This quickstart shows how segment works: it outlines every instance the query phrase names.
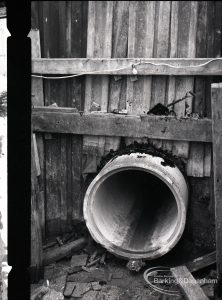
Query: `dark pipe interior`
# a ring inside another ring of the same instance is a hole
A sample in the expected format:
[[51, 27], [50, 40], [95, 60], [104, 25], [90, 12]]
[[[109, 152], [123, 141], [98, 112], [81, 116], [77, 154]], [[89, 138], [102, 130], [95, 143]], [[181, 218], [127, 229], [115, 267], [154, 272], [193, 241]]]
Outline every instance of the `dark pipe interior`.
[[171, 236], [176, 226], [178, 213], [176, 201], [170, 189], [162, 180], [155, 176], [144, 171], [133, 169], [117, 172], [107, 178], [98, 188], [94, 197], [93, 208], [93, 217], [96, 224], [101, 233], [104, 237], [115, 245], [131, 251], [148, 251], [153, 248], [159, 248], [161, 243], [166, 243], [167, 239]]

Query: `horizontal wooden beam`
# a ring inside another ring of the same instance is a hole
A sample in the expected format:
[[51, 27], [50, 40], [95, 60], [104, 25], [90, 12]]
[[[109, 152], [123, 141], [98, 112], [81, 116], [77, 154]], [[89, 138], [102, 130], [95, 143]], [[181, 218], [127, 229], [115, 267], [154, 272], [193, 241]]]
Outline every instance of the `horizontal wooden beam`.
[[187, 263], [186, 262], [186, 266], [192, 274], [193, 271], [194, 272], [199, 271], [199, 270], [214, 264], [216, 263], [216, 251], [210, 253], [197, 258]]
[[74, 112], [72, 108], [70, 110], [67, 108], [52, 108], [43, 107], [41, 108], [34, 108], [32, 114], [32, 120], [33, 130], [37, 132], [63, 133], [70, 134], [92, 135], [111, 136], [138, 137], [143, 137], [168, 140], [194, 141], [201, 142], [211, 142], [212, 138], [212, 124], [211, 120], [206, 118], [204, 119], [184, 118], [178, 119], [172, 116], [168, 117], [163, 116], [137, 115], [120, 115], [116, 114], [99, 112], [95, 113], [84, 113], [82, 114]]
[[[90, 72], [95, 72], [101, 75], [107, 74], [114, 75], [133, 75], [133, 65], [136, 65], [137, 75], [192, 75], [222, 75], [222, 59], [208, 58], [158, 58], [160, 59], [152, 58], [114, 58], [110, 59], [100, 58], [56, 58], [52, 59], [42, 58], [40, 59], [32, 59], [32, 73], [41, 74], [78, 74]], [[210, 61], [211, 63], [205, 64]]]

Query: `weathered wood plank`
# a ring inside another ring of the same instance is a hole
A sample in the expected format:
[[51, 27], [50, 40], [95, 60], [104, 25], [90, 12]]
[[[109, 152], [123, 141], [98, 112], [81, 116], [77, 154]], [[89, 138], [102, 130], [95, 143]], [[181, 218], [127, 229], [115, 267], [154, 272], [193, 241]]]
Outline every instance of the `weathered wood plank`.
[[34, 150], [34, 156], [35, 164], [36, 172], [37, 174], [35, 175], [39, 176], [41, 175], [41, 171], [40, 167], [39, 156], [37, 146], [36, 138], [36, 134], [34, 132], [33, 135], [33, 140], [34, 148], [33, 146]]
[[[192, 58], [195, 57], [196, 47], [196, 35], [197, 17], [197, 13], [198, 1], [179, 1], [178, 20], [178, 57], [188, 57]], [[179, 99], [185, 96], [188, 91], [193, 92], [194, 84], [194, 78], [192, 77], [185, 76], [176, 79], [176, 99]], [[178, 117], [184, 116], [192, 112], [192, 96], [184, 101], [180, 102], [176, 105], [175, 105], [174, 109]], [[189, 154], [189, 143], [174, 142], [173, 149], [173, 153], [184, 158], [188, 158]]]
[[[128, 57], [153, 57], [154, 33], [155, 4], [155, 2], [150, 1], [131, 1], [129, 9], [129, 18], [128, 41]], [[127, 77], [126, 97], [126, 108], [129, 114], [140, 114], [150, 109], [152, 77], [150, 76], [137, 76], [133, 75]], [[135, 139], [137, 142], [141, 142], [141, 140], [136, 138], [132, 139], [126, 138], [126, 144], [131, 144]]]
[[[71, 141], [71, 145], [68, 145], [68, 150], [71, 151], [71, 182], [68, 181], [68, 184], [71, 185], [71, 195], [70, 193], [67, 200], [69, 205], [68, 214], [68, 219], [71, 218], [72, 222], [83, 218], [82, 213], [82, 205], [83, 201], [82, 188], [82, 136], [77, 135], [70, 137]], [[87, 30], [87, 13], [88, 3], [83, 1], [71, 1], [73, 2], [68, 2], [71, 8], [67, 7], [67, 16], [69, 16], [71, 24], [70, 25], [70, 32], [67, 32], [67, 39], [69, 44], [68, 48], [67, 57], [86, 57], [86, 44], [87, 38], [86, 34]], [[81, 112], [84, 108], [84, 90], [85, 78], [81, 77], [77, 78], [70, 79], [69, 86], [69, 106], [74, 107]]]
[[[62, 147], [60, 135], [56, 134], [50, 139], [45, 140], [45, 180], [46, 202], [45, 208], [46, 208], [45, 216], [46, 220], [46, 236], [56, 236], [61, 234], [61, 198], [63, 195], [61, 187], [61, 180], [64, 174], [64, 169], [62, 169], [60, 175], [60, 168], [63, 161], [63, 157], [61, 157], [61, 147]], [[60, 6], [60, 1], [54, 2], [44, 1], [41, 3], [43, 12], [42, 19], [43, 52], [41, 56], [49, 58], [61, 57], [61, 49], [64, 44], [64, 27], [59, 25], [61, 22], [59, 10], [64, 14], [64, 10]], [[48, 106], [55, 102], [58, 106], [62, 106], [66, 99], [65, 83], [62, 79], [58, 82], [50, 82], [44, 79], [44, 87], [45, 105]]]
[[42, 277], [43, 273], [43, 263], [42, 240], [42, 236], [40, 220], [39, 215], [38, 203], [37, 195], [39, 191], [39, 187], [37, 178], [37, 174], [35, 165], [34, 150], [34, 146], [33, 135], [32, 133], [31, 140], [31, 209], [31, 251], [30, 276], [31, 282], [38, 282]]
[[[215, 32], [216, 30], [214, 21], [215, 11], [215, 2], [207, 1], [207, 28], [206, 45], [206, 49], [207, 57], [214, 57], [217, 52], [216, 45], [214, 45], [214, 40]], [[213, 76], [208, 76], [205, 81], [205, 117], [210, 118], [211, 118], [212, 114], [211, 107], [211, 84], [213, 81]], [[204, 147], [204, 176], [209, 178], [212, 174], [212, 145], [210, 144], [205, 144]], [[213, 200], [213, 196], [211, 200], [212, 202]]]
[[186, 263], [186, 267], [188, 268], [191, 273], [199, 270], [214, 264], [216, 263], [216, 253], [215, 251], [197, 258], [190, 262]]
[[[40, 106], [43, 105], [44, 101], [43, 92], [43, 80], [40, 78], [32, 78], [32, 88], [31, 86], [32, 94], [32, 104], [36, 106]], [[31, 39], [31, 45], [32, 59], [39, 58], [41, 57], [41, 53], [40, 40], [39, 30], [35, 29], [36, 30], [32, 29], [29, 34], [29, 36]]]
[[47, 250], [46, 249], [43, 253], [43, 261], [44, 265], [47, 265], [55, 262], [62, 259], [63, 258], [72, 256], [75, 252], [80, 250], [85, 247], [87, 243], [87, 239], [85, 237], [81, 237], [81, 238], [63, 245], [62, 246]]
[[[119, 57], [126, 57], [127, 53], [128, 32], [129, 14], [129, 1], [115, 1], [113, 9], [113, 23], [112, 46], [113, 44], [112, 51], [112, 58]], [[109, 90], [109, 95], [108, 112], [112, 112], [114, 110], [118, 110], [125, 109], [126, 107], [124, 102], [126, 102], [126, 78], [120, 77], [119, 79], [114, 76], [110, 77]], [[104, 154], [106, 154], [111, 150], [109, 149], [117, 150], [120, 144], [120, 137], [106, 137], [105, 145]]]
[[[39, 184], [39, 188], [41, 197], [38, 198], [38, 207], [39, 219], [42, 232], [42, 239], [46, 238], [45, 237], [45, 203], [44, 180], [45, 173], [44, 160], [44, 142], [42, 134], [37, 134], [34, 141], [35, 153], [38, 153], [39, 167], [38, 174], [39, 178], [38, 182]], [[36, 106], [41, 105], [39, 106], [44, 106], [43, 84], [43, 80], [40, 78], [32, 78], [31, 86], [32, 100], [32, 105]], [[41, 58], [40, 35], [38, 29], [34, 30], [32, 29], [29, 34], [29, 36], [31, 39], [31, 53], [33, 58]], [[38, 16], [37, 13], [36, 20]]]
[[[171, 58], [176, 58], [177, 56], [177, 52], [178, 32], [178, 5], [179, 5], [178, 1], [172, 1], [171, 8], [171, 12], [170, 33], [170, 40], [169, 42], [170, 52], [169, 54]], [[169, 104], [176, 100], [176, 77], [174, 76], [169, 76], [166, 97], [166, 103]], [[168, 141], [163, 141], [163, 149], [170, 151], [172, 151], [173, 143], [174, 142]]]
[[221, 152], [222, 146], [222, 82], [217, 84], [212, 84], [212, 130], [213, 152], [214, 179], [214, 188], [215, 210], [215, 217], [216, 239], [216, 253], [217, 263], [218, 279], [222, 281], [222, 246], [221, 248], [222, 242], [222, 200], [221, 202], [222, 196], [222, 150]]
[[209, 300], [195, 279], [189, 271], [186, 266], [178, 266], [180, 267], [171, 268], [171, 271], [178, 283], [180, 287], [186, 298], [186, 299], [191, 300]]
[[33, 109], [32, 117], [33, 127], [36, 132], [51, 132], [94, 135], [98, 135], [136, 137], [141, 138], [145, 137], [161, 139], [191, 141], [211, 142], [211, 120], [206, 118], [202, 119], [196, 119], [188, 118], [176, 119], [175, 117], [171, 117], [140, 115], [119, 115], [107, 113], [86, 113], [82, 114], [57, 112], [48, 114], [47, 109], [43, 109], [41, 113], [37, 112]]
[[[54, 58], [32, 59], [32, 73], [37, 74], [80, 74], [88, 72], [96, 72], [96, 75], [134, 75], [132, 65], [136, 65], [137, 75], [164, 75], [191, 76], [198, 75], [202, 76], [217, 75], [222, 75], [222, 59], [218, 58], [215, 61], [215, 58], [148, 58], [96, 58]], [[213, 61], [207, 64], [206, 63], [213, 59]]]
[[[196, 57], [206, 57], [207, 55], [206, 49], [207, 21], [207, 1], [202, 1], [198, 3], [197, 23], [196, 44]], [[189, 176], [200, 177], [204, 177], [204, 145], [200, 143], [195, 143], [190, 143], [190, 150], [189, 157], [186, 168], [187, 174]], [[204, 116], [205, 106], [205, 78], [201, 77], [197, 77], [194, 79], [195, 93], [196, 95], [193, 100], [193, 106], [192, 108], [194, 113], [198, 113], [199, 115]]]
[[[112, 49], [112, 29], [113, 7], [113, 1], [89, 1], [88, 12], [88, 25], [87, 48], [87, 57], [101, 57], [110, 58]], [[96, 105], [100, 106], [100, 110], [107, 112], [108, 104], [109, 80], [109, 76], [87, 76], [85, 86], [85, 104], [84, 111], [89, 112], [93, 103], [96, 102]], [[84, 174], [93, 173], [97, 172], [97, 167], [96, 167], [104, 153], [105, 143], [105, 137], [103, 136], [99, 137], [85, 136], [83, 138], [83, 156], [84, 154], [83, 171]], [[92, 165], [92, 159], [94, 162]]]
[[[155, 25], [156, 25], [154, 41], [155, 41], [154, 48], [154, 57], [163, 58], [168, 57], [169, 47], [170, 21], [171, 9], [171, 1], [157, 1], [156, 4]], [[167, 76], [158, 76], [153, 78], [152, 83], [152, 95], [151, 108], [158, 103], [165, 104], [166, 92]], [[151, 142], [158, 148], [161, 148], [163, 143], [161, 140], [155, 140]]]

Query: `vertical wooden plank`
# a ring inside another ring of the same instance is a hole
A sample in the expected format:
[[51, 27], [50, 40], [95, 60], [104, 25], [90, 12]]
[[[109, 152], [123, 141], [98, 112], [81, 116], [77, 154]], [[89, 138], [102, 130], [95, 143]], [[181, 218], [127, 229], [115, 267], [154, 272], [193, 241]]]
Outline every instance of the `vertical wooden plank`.
[[39, 29], [39, 1], [32, 1], [31, 4], [31, 25], [32, 29]]
[[[44, 105], [43, 88], [43, 83], [41, 78], [32, 78], [32, 88], [31, 86], [32, 94], [32, 104], [35, 106], [42, 106]], [[29, 34], [28, 36], [31, 38], [31, 44], [32, 58], [41, 58], [41, 54], [40, 39], [39, 30], [37, 29], [32, 29]]]
[[[178, 24], [178, 57], [195, 57], [196, 47], [196, 35], [197, 15], [197, 11], [198, 1], [179, 1]], [[186, 92], [193, 91], [194, 85], [194, 81], [193, 77], [181, 76], [176, 79], [176, 99], [179, 99], [185, 96]], [[178, 117], [191, 113], [192, 109], [192, 97], [185, 100], [175, 105], [175, 111]], [[173, 154], [186, 158], [188, 158], [189, 152], [189, 142], [180, 142], [175, 141], [173, 147]]]
[[[86, 44], [87, 36], [86, 38], [87, 26], [87, 13], [88, 3], [83, 1], [74, 1], [68, 2], [67, 9], [67, 19], [71, 19], [68, 21], [67, 34], [67, 39], [68, 43], [67, 48], [67, 57], [86, 57]], [[71, 182], [67, 182], [71, 186], [71, 193], [69, 192], [70, 188], [68, 188], [68, 220], [72, 222], [83, 218], [82, 213], [82, 136], [76, 135], [71, 138], [70, 152], [71, 150]], [[68, 98], [68, 106], [74, 107], [81, 111], [83, 110], [84, 104], [84, 80], [83, 76], [78, 78], [71, 79], [68, 82], [69, 91]]]
[[221, 284], [222, 278], [222, 246], [221, 248], [222, 242], [222, 200], [221, 202], [222, 196], [222, 150], [221, 152], [222, 146], [222, 83], [216, 83], [211, 85], [212, 87], [212, 118], [213, 150], [213, 156], [214, 178], [214, 187], [215, 209], [215, 218], [216, 240], [216, 252], [217, 266], [218, 278]]
[[[219, 57], [222, 55], [221, 50], [222, 52], [221, 45], [221, 26], [222, 22], [221, 18], [222, 10], [222, 6], [220, 1], [207, 1], [208, 8], [207, 27], [207, 57]], [[212, 148], [210, 144], [205, 144], [204, 167], [204, 176], [211, 176], [212, 154]], [[206, 82], [206, 104], [205, 113], [206, 117], [211, 117], [211, 84], [213, 81], [213, 77], [207, 77]]]
[[[155, 35], [156, 33], [155, 41], [154, 50], [155, 48], [154, 57], [163, 58], [168, 57], [169, 53], [169, 43], [170, 25], [171, 1], [157, 1], [156, 4], [156, 19], [155, 17], [156, 26]], [[155, 106], [158, 102], [164, 105], [166, 101], [165, 96], [166, 98], [166, 92], [167, 76], [154, 76], [152, 83], [152, 96], [151, 107]], [[162, 145], [162, 140], [152, 140], [152, 143], [159, 149]]]
[[[40, 167], [39, 182], [39, 186], [40, 192], [42, 196], [38, 198], [40, 224], [42, 231], [42, 237], [44, 240], [45, 234], [45, 202], [44, 179], [45, 172], [44, 163], [44, 144], [43, 135], [39, 133], [37, 134], [36, 135], [36, 151], [38, 152], [39, 158]], [[35, 106], [44, 106], [43, 86], [43, 82], [41, 78], [32, 78], [32, 84], [31, 88], [32, 98], [32, 105]], [[33, 58], [37, 58], [41, 57], [40, 37], [38, 29], [32, 29], [29, 34], [29, 36], [31, 39], [31, 48], [32, 56]]]
[[37, 282], [42, 278], [43, 272], [43, 264], [42, 241], [42, 236], [40, 220], [39, 215], [39, 211], [37, 195], [39, 191], [39, 187], [38, 185], [36, 169], [35, 166], [34, 151], [33, 134], [31, 137], [31, 246], [31, 253], [30, 274], [30, 278], [32, 283]]
[[[67, 218], [68, 212], [68, 198], [67, 181], [69, 176], [70, 178], [71, 173], [69, 168], [71, 164], [71, 157], [67, 155], [68, 153], [67, 145], [69, 142], [70, 137], [65, 135], [59, 135], [60, 145], [60, 149], [57, 156], [60, 156], [60, 166], [57, 170], [57, 175], [60, 181], [59, 186], [59, 190], [58, 197], [60, 197], [60, 227], [61, 233], [66, 233], [68, 229], [68, 222]], [[58, 1], [58, 13], [59, 33], [58, 40], [59, 44], [58, 57], [66, 58], [67, 56], [68, 43], [67, 42], [67, 29], [69, 26], [67, 16], [67, 7], [68, 1]], [[56, 103], [60, 106], [68, 106], [67, 92], [68, 84], [67, 78], [63, 80], [57, 80], [60, 85], [56, 87], [56, 91], [59, 96], [55, 95]]]
[[[51, 162], [59, 159], [55, 154], [55, 147], [57, 147], [57, 142], [55, 139], [51, 140], [45, 139], [45, 187], [46, 197], [45, 206], [46, 236], [48, 237], [51, 235], [57, 235], [60, 231], [60, 215], [58, 218], [57, 207], [59, 206], [58, 202], [59, 200], [57, 196], [55, 181], [55, 177], [53, 167]], [[50, 40], [52, 40], [50, 30], [51, 24], [53, 20], [50, 17], [50, 11], [53, 10], [54, 12], [54, 8], [50, 7], [50, 1], [45, 1], [41, 2], [42, 22], [41, 26], [42, 30], [42, 39], [43, 43], [42, 48], [42, 56], [47, 58], [51, 57], [51, 48], [55, 48], [53, 44], [56, 40], [58, 29], [56, 26], [55, 31], [53, 37], [54, 42]], [[51, 81], [47, 80], [44, 80], [44, 89], [45, 105], [47, 106], [51, 104], [50, 100], [51, 96]]]
[[[206, 57], [214, 57], [214, 38], [215, 34], [214, 27], [215, 3], [211, 1], [207, 1], [207, 26], [206, 47]], [[212, 144], [206, 143], [204, 145], [204, 176], [207, 177], [211, 176], [212, 170]], [[205, 81], [205, 116], [209, 118], [211, 118], [212, 114], [211, 107], [211, 83], [213, 82], [213, 78], [212, 76], [208, 76]]]
[[[66, 137], [61, 135], [53, 135], [53, 139], [45, 141], [46, 179], [46, 209], [47, 231], [47, 235], [57, 235], [66, 231], [67, 207], [67, 191], [66, 187], [67, 179], [67, 164], [66, 141]], [[66, 57], [66, 2], [61, 1], [53, 2], [44, 1], [43, 4], [43, 13], [44, 49], [44, 57]], [[55, 102], [59, 106], [67, 106], [66, 93], [66, 80], [45, 80], [44, 84], [45, 86], [45, 104], [49, 105]]]
[[[179, 5], [178, 1], [172, 1], [171, 8], [171, 12], [170, 33], [170, 38], [169, 45], [170, 51], [169, 55], [172, 59], [177, 57], [177, 51], [178, 31], [178, 5]], [[173, 102], [176, 98], [176, 77], [174, 76], [169, 76], [166, 97], [166, 104], [169, 104]], [[172, 141], [163, 141], [163, 149], [170, 151], [172, 151], [173, 143]]]
[[[198, 3], [197, 27], [196, 44], [196, 57], [201, 58], [207, 56], [206, 50], [207, 20], [207, 1], [202, 1]], [[189, 158], [187, 163], [186, 170], [188, 176], [200, 177], [204, 177], [204, 147], [203, 143], [190, 142], [190, 149]], [[195, 93], [196, 95], [193, 100], [193, 112], [198, 114], [202, 117], [204, 116], [205, 108], [205, 78], [198, 76], [195, 79]]]
[[[55, 235], [71, 229], [72, 221], [74, 219], [80, 218], [82, 208], [81, 195], [81, 137], [75, 137], [60, 135], [54, 135], [52, 140], [46, 140], [46, 160], [47, 166], [46, 187], [48, 199], [47, 204], [48, 234]], [[44, 1], [43, 14], [44, 26], [44, 53], [46, 57], [81, 57], [81, 52], [84, 47], [82, 42], [86, 32], [81, 32], [81, 28], [86, 26], [82, 20], [83, 11], [87, 4], [80, 1], [72, 2], [59, 1], [52, 4]], [[45, 81], [45, 96], [47, 105], [56, 102], [58, 106], [69, 106], [78, 108], [80, 111], [82, 108], [82, 86], [84, 78], [78, 78], [74, 79], [70, 79], [51, 81]], [[53, 173], [55, 185], [50, 179]], [[57, 160], [57, 167], [52, 163]], [[51, 37], [53, 32], [53, 39]]]
[[[113, 1], [89, 1], [88, 14], [88, 24], [87, 47], [87, 57], [102, 57], [107, 58], [111, 57], [112, 43], [112, 31], [113, 9]], [[85, 91], [85, 105], [84, 110], [89, 113], [92, 103], [95, 102], [100, 106], [101, 110], [107, 112], [108, 104], [109, 76], [86, 76]], [[105, 141], [105, 137], [98, 137], [84, 136], [83, 141], [83, 148], [84, 160], [83, 173], [95, 173], [97, 169], [97, 165], [104, 153]]]
[[[113, 23], [112, 46], [112, 58], [122, 58], [127, 57], [127, 51], [128, 31], [129, 9], [129, 1], [115, 1], [113, 9]], [[108, 112], [112, 112], [114, 110], [125, 109], [126, 106], [122, 107], [121, 103], [125, 103], [126, 99], [126, 92], [125, 94], [126, 86], [126, 78], [122, 77], [117, 80], [115, 76], [110, 78], [109, 97], [109, 101]], [[109, 152], [111, 149], [116, 150], [118, 149], [120, 142], [120, 137], [106, 137], [105, 148], [105, 154]]]
[[[155, 2], [151, 1], [131, 1], [129, 8], [129, 22], [128, 45], [128, 57], [153, 57], [154, 29]], [[133, 76], [128, 76], [127, 79], [126, 104], [126, 108], [129, 113], [140, 114], [146, 112], [150, 109], [152, 76], [140, 76], [137, 78]], [[141, 139], [126, 138], [126, 144], [131, 144], [134, 140], [141, 141]]]

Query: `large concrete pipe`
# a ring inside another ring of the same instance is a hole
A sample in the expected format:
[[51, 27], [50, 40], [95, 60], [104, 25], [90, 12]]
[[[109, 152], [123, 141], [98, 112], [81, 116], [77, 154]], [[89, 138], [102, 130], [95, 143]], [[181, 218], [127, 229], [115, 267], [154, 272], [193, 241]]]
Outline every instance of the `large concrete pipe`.
[[127, 259], [141, 259], [148, 260], [160, 257], [172, 249], [179, 240], [183, 232], [186, 220], [186, 215], [188, 199], [188, 189], [186, 181], [180, 170], [176, 166], [174, 167], [162, 164], [163, 159], [159, 157], [138, 153], [131, 153], [133, 154], [119, 156], [113, 160], [109, 161], [91, 183], [87, 190], [84, 201], [84, 217], [88, 228], [95, 241], [99, 243], [109, 251], [120, 257]]

